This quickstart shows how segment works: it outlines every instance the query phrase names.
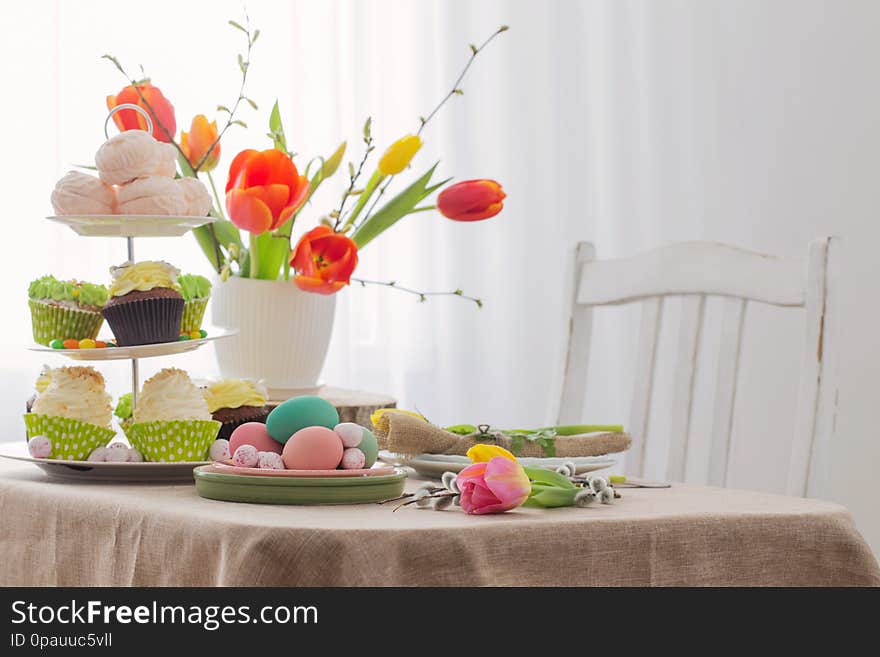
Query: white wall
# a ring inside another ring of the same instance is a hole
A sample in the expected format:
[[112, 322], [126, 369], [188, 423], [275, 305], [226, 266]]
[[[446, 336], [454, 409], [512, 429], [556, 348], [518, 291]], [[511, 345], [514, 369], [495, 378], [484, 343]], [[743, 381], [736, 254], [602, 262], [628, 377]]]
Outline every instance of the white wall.
[[[301, 153], [328, 153], [342, 137], [355, 145], [364, 116], [371, 114], [380, 145], [409, 130], [446, 89], [467, 56], [467, 46], [505, 22], [513, 28], [478, 60], [459, 97], [431, 127], [415, 166], [421, 170], [440, 158], [442, 175], [498, 178], [509, 195], [504, 213], [494, 220], [467, 227], [420, 214], [363, 253], [360, 274], [436, 289], [461, 287], [487, 300], [482, 312], [450, 298], [416, 306], [410, 298], [380, 288], [344, 291], [326, 378], [336, 384], [391, 392], [439, 421], [534, 425], [545, 422], [557, 354], [564, 251], [579, 239], [597, 242], [600, 258], [625, 255], [670, 241], [708, 238], [784, 255], [805, 254], [809, 239], [837, 234], [841, 245], [831, 265], [839, 330], [830, 354], [836, 356], [839, 402], [829, 468], [834, 487], [827, 495], [847, 505], [876, 551], [880, 551], [880, 530], [872, 465], [880, 455], [874, 420], [880, 360], [876, 347], [876, 263], [880, 87], [875, 69], [880, 53], [880, 4], [866, 0], [631, 0], [290, 2], [252, 1], [247, 4], [262, 33], [254, 61], [252, 95], [262, 107], [245, 117], [253, 129], [230, 133], [220, 169], [240, 147], [261, 146], [266, 113], [277, 94], [282, 100], [289, 134]], [[136, 3], [47, 1], [4, 5], [0, 12], [5, 90], [0, 112], [5, 154], [0, 163], [8, 232], [0, 263], [12, 304], [20, 303], [28, 280], [45, 272], [99, 279], [124, 252], [120, 243], [80, 239], [43, 221], [52, 184], [71, 164], [88, 160], [101, 140], [104, 96], [122, 86], [120, 77], [100, 56], [109, 50], [133, 66], [141, 62], [176, 105], [180, 126], [234, 94], [236, 34], [224, 24], [241, 13], [238, 0], [154, 3], [143, 13]], [[796, 313], [766, 310], [749, 313], [731, 475], [733, 485], [782, 491], [799, 354], [800, 318]], [[624, 421], [631, 385], [633, 314], [621, 309], [600, 321], [585, 420]], [[42, 360], [18, 349], [28, 338], [28, 313], [18, 306], [0, 329], [6, 394], [1, 409], [12, 439], [20, 433], [17, 414]], [[187, 270], [204, 271], [205, 266], [189, 239], [144, 241], [143, 257], [165, 257]], [[665, 390], [659, 385], [652, 453], [663, 454]], [[198, 376], [215, 373], [210, 353], [199, 353], [180, 363]], [[119, 393], [127, 384], [124, 365], [104, 368]], [[711, 357], [698, 380], [698, 395], [711, 396]], [[699, 445], [688, 471], [694, 481], [706, 476]], [[315, 203], [315, 216], [334, 201], [330, 186]], [[705, 330], [707, 354], [718, 328], [711, 319]], [[661, 366], [669, 362], [673, 346], [663, 343]], [[708, 431], [708, 418], [696, 415], [695, 427]]]

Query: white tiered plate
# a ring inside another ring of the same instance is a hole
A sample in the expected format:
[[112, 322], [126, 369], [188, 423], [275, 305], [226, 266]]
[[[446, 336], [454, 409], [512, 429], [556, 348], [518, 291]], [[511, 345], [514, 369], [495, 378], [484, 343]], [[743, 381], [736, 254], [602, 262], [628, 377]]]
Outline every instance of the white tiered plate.
[[[472, 463], [466, 456], [450, 455], [422, 454], [410, 458], [384, 451], [379, 451], [379, 460], [390, 465], [399, 465], [411, 467], [421, 476], [439, 478], [446, 471], [459, 472]], [[565, 462], [570, 461], [576, 465], [576, 474], [581, 474], [606, 468], [616, 464], [616, 460], [607, 456], [600, 456], [564, 458], [536, 458], [524, 457], [518, 459], [521, 464], [528, 467], [536, 467], [554, 469]]]
[[47, 219], [67, 225], [78, 234], [84, 236], [125, 237], [156, 237], [181, 236], [194, 228], [214, 222], [216, 218], [205, 216], [164, 216], [142, 215], [99, 215], [79, 215], [49, 216]]
[[22, 441], [12, 443], [0, 443], [0, 457], [36, 464], [51, 477], [66, 479], [121, 482], [193, 482], [193, 468], [203, 465], [208, 465], [209, 461], [200, 461], [169, 463], [150, 462], [132, 463], [123, 463], [70, 461], [55, 459], [35, 459], [29, 455], [26, 442]]
[[55, 349], [42, 345], [35, 345], [28, 348], [32, 351], [43, 352], [64, 355], [75, 360], [90, 361], [97, 361], [131, 359], [136, 359], [167, 355], [179, 354], [194, 350], [213, 340], [234, 336], [239, 333], [239, 329], [232, 329], [212, 327], [204, 327], [208, 334], [205, 338], [154, 344], [123, 347], [112, 347], [85, 349]]

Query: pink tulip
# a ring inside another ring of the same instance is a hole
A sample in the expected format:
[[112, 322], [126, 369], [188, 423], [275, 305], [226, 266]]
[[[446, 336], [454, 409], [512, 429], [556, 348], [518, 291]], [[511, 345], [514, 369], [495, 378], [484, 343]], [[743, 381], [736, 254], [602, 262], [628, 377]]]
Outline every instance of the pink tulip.
[[456, 480], [460, 493], [461, 506], [467, 514], [479, 514], [500, 513], [520, 506], [528, 497], [531, 491], [530, 480], [521, 466], [516, 462], [504, 457], [495, 457], [487, 462], [474, 463], [460, 472]]

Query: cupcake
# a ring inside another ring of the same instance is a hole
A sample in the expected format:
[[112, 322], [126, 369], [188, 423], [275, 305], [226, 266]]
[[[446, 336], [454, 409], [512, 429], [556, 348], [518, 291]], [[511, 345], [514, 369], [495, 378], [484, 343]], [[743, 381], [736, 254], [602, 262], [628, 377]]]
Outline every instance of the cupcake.
[[145, 261], [137, 263], [127, 263], [111, 269], [113, 280], [109, 292], [109, 297], [102, 311], [120, 347], [176, 341], [179, 335], [184, 303], [177, 280], [180, 271], [168, 263], [157, 261]]
[[266, 388], [260, 383], [244, 379], [225, 379], [209, 385], [205, 392], [205, 398], [213, 419], [221, 423], [219, 438], [228, 440], [235, 429], [242, 424], [249, 422], [256, 422], [265, 423], [270, 410], [266, 405], [268, 394]]
[[177, 280], [184, 300], [184, 307], [180, 329], [180, 333], [192, 333], [200, 330], [211, 291], [212, 285], [208, 279], [200, 275], [184, 274], [179, 276]]
[[103, 322], [101, 310], [108, 298], [108, 290], [102, 285], [72, 281], [60, 281], [49, 275], [31, 282], [28, 289], [29, 305], [31, 312], [33, 337], [36, 342], [48, 346], [53, 339], [95, 339]]
[[221, 424], [212, 419], [203, 392], [193, 384], [186, 372], [175, 368], [166, 368], [144, 382], [126, 434], [133, 447], [140, 451], [145, 460], [162, 462], [206, 460], [209, 448], [217, 436]]
[[103, 376], [92, 367], [73, 366], [52, 369], [46, 389], [36, 397], [29, 414], [24, 415], [29, 437], [41, 436], [48, 440], [50, 447], [47, 455], [54, 459], [85, 460], [92, 451], [107, 444], [115, 434], [110, 427], [111, 417], [111, 397], [106, 391]]

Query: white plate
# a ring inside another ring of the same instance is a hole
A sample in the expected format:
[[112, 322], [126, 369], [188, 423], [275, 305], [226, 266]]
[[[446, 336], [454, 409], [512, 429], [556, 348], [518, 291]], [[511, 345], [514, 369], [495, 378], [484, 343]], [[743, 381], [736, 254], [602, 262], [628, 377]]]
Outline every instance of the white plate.
[[214, 217], [202, 216], [164, 216], [142, 215], [66, 215], [64, 216], [49, 216], [47, 219], [67, 225], [78, 234], [84, 236], [125, 237], [162, 237], [183, 235], [192, 229], [216, 221]]
[[113, 347], [86, 349], [55, 349], [42, 345], [35, 345], [28, 348], [32, 351], [43, 352], [63, 355], [76, 360], [87, 361], [99, 361], [140, 358], [177, 354], [194, 350], [213, 340], [234, 336], [238, 334], [240, 330], [212, 327], [206, 327], [207, 337], [194, 340], [189, 340], [124, 347]]
[[[424, 454], [409, 458], [382, 450], [379, 454], [379, 460], [394, 465], [401, 465], [413, 468], [419, 474], [428, 477], [440, 477], [446, 471], [459, 472], [472, 462], [466, 456], [448, 455]], [[601, 456], [565, 458], [520, 458], [519, 462], [524, 466], [554, 469], [565, 462], [570, 461], [576, 465], [576, 475], [606, 468], [616, 464], [616, 460], [605, 455]]]
[[134, 463], [124, 463], [69, 461], [56, 459], [35, 459], [29, 455], [26, 443], [22, 441], [13, 443], [0, 443], [0, 457], [32, 463], [44, 470], [49, 477], [94, 481], [129, 482], [193, 482], [193, 468], [211, 463], [203, 461], [169, 463], [148, 462]]

